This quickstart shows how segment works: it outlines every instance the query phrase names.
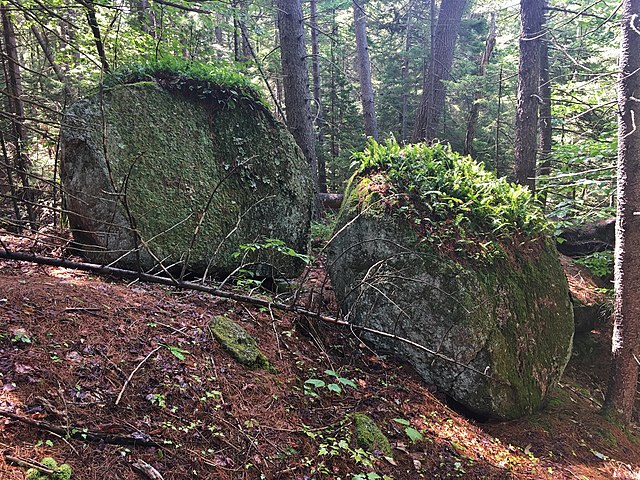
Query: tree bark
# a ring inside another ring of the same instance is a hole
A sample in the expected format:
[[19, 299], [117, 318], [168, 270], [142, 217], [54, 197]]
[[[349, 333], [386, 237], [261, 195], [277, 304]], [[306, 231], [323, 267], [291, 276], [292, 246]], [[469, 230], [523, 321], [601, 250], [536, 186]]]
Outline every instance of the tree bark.
[[410, 0], [407, 9], [407, 17], [405, 29], [405, 33], [404, 50], [402, 58], [402, 67], [401, 72], [403, 92], [402, 94], [400, 120], [401, 130], [401, 138], [404, 143], [408, 138], [408, 105], [410, 84], [409, 83], [409, 54], [411, 47], [411, 25], [413, 10], [413, 5], [414, 1]]
[[365, 1], [361, 0], [353, 0], [354, 21], [355, 31], [357, 59], [361, 99], [364, 119], [365, 133], [368, 136], [378, 140], [378, 129], [375, 108], [374, 94], [371, 77], [371, 66], [366, 29], [366, 14], [363, 6]]
[[[540, 159], [540, 168], [539, 172], [542, 177], [551, 174], [552, 134], [551, 90], [549, 66], [548, 40], [545, 35], [541, 44], [540, 61], [540, 97], [541, 97], [539, 125]], [[544, 210], [546, 209], [547, 193], [546, 189], [539, 193], [539, 198]]]
[[95, 45], [101, 62], [102, 69], [106, 72], [110, 72], [110, 67], [106, 57], [106, 55], [98, 23], [94, 4], [93, 3], [94, 0], [80, 0], [80, 3], [86, 8], [86, 17], [93, 36]]
[[540, 48], [544, 34], [543, 29], [544, 18], [543, 9], [546, 0], [521, 0], [521, 30], [519, 43], [520, 47], [520, 57], [518, 75], [518, 91], [515, 140], [515, 176], [518, 183], [529, 187], [531, 191], [535, 193], [535, 183], [537, 144], [538, 111], [540, 100], [539, 92], [540, 76]]
[[12, 140], [15, 150], [14, 165], [23, 186], [22, 197], [27, 213], [28, 219], [32, 229], [36, 229], [36, 218], [33, 209], [33, 192], [31, 188], [28, 173], [31, 162], [26, 153], [27, 130], [25, 124], [25, 115], [22, 97], [23, 93], [21, 71], [16, 39], [11, 13], [6, 5], [2, 4], [0, 8], [0, 15], [2, 24], [4, 47], [3, 64], [6, 84], [8, 109], [12, 117]]
[[315, 188], [318, 189], [317, 163], [314, 138], [313, 123], [310, 107], [309, 80], [304, 30], [304, 19], [300, 0], [277, 0], [280, 43], [287, 124], [296, 141], [310, 165]]
[[628, 424], [632, 418], [635, 395], [637, 387], [639, 350], [640, 296], [636, 290], [640, 280], [640, 131], [637, 126], [640, 119], [640, 106], [636, 97], [640, 89], [640, 34], [640, 0], [623, 0], [620, 70], [618, 89], [618, 105], [619, 109], [617, 187], [618, 205], [617, 210], [614, 279], [615, 291], [612, 348], [612, 358], [608, 388], [605, 400], [605, 411], [613, 414]]
[[[474, 95], [474, 99], [470, 109], [465, 136], [464, 151], [464, 155], [473, 155], [473, 141], [475, 137], [475, 129], [479, 115], [480, 105], [480, 101], [483, 97], [482, 91], [478, 88]], [[485, 43], [485, 48], [480, 58], [477, 76], [482, 78], [486, 73], [486, 69], [492, 54], [496, 41], [496, 15], [492, 12], [489, 31]]]
[[[317, 4], [317, 0], [310, 0], [310, 17], [312, 52], [313, 95], [316, 108], [315, 125], [316, 123], [317, 139], [318, 144], [321, 148], [324, 142], [324, 116], [321, 95], [320, 55], [319, 46]], [[317, 154], [318, 168], [318, 184], [319, 192], [323, 193], [327, 193], [326, 165], [324, 156], [321, 149]]]
[[431, 59], [423, 84], [423, 92], [416, 120], [414, 135], [414, 141], [428, 140], [432, 141], [436, 136], [436, 130], [444, 108], [446, 89], [444, 82], [450, 78], [450, 71], [453, 64], [454, 51], [463, 13], [468, 0], [442, 0], [431, 48]]

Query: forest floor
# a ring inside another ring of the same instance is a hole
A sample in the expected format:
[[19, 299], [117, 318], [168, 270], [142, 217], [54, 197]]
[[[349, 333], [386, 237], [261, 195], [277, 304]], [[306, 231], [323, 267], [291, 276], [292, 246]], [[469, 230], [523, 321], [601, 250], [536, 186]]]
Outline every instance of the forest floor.
[[[506, 422], [479, 423], [454, 411], [407, 366], [391, 358], [376, 356], [349, 331], [321, 326], [322, 335], [311, 334], [296, 315], [226, 300], [202, 293], [106, 278], [62, 268], [0, 260], [0, 413], [0, 480], [24, 479], [26, 469], [15, 462], [51, 457], [72, 467], [74, 479], [339, 479], [414, 478], [523, 479], [640, 479], [640, 431], [635, 427], [625, 432], [598, 414], [606, 379], [609, 345], [608, 330], [590, 332], [578, 339], [572, 361], [546, 409], [527, 418]], [[248, 370], [231, 358], [211, 335], [208, 325], [214, 315], [226, 315], [254, 335], [275, 371]], [[380, 426], [391, 442], [393, 458], [357, 449], [349, 414], [365, 412]], [[335, 306], [321, 266], [309, 270], [303, 298], [314, 304], [317, 298], [328, 310]], [[12, 249], [59, 257], [63, 252], [28, 241], [0, 234], [0, 239]], [[325, 387], [311, 387], [308, 380], [324, 380]], [[339, 394], [326, 387], [333, 380], [342, 390]]]

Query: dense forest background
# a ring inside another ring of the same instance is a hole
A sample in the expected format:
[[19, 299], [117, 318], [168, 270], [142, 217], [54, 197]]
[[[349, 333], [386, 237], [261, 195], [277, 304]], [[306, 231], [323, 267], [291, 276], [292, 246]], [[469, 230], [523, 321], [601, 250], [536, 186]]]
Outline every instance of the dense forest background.
[[[56, 176], [57, 136], [65, 106], [93, 90], [104, 75], [137, 62], [157, 62], [171, 58], [217, 65], [232, 64], [252, 80], [281, 119], [286, 115], [278, 22], [278, 6], [271, 1], [253, 0], [182, 2], [136, 0], [107, 2], [25, 0], [2, 3], [3, 98], [2, 129], [2, 206], [15, 226], [56, 216], [60, 207]], [[368, 52], [378, 138], [395, 137], [400, 143], [415, 139], [416, 120], [430, 70], [438, 54], [431, 54], [439, 18], [450, 8], [463, 8], [451, 69], [442, 76], [446, 94], [442, 111], [430, 138], [450, 144], [454, 150], [469, 153], [502, 176], [514, 176], [520, 23], [519, 2], [437, 2], [424, 0], [350, 2], [325, 0], [304, 3], [304, 26], [310, 87], [309, 103], [315, 127], [315, 148], [321, 165], [326, 165], [326, 185], [321, 167], [320, 190], [340, 192], [348, 175], [352, 152], [364, 147], [366, 140], [360, 83], [360, 66], [354, 20], [363, 19]], [[615, 90], [619, 2], [605, 0], [590, 3], [555, 1], [545, 9], [546, 29], [540, 35], [547, 64], [542, 89], [537, 101], [541, 107], [541, 122], [550, 125], [550, 142], [540, 142], [538, 189], [550, 193], [546, 212], [557, 220], [611, 216], [613, 207], [616, 140]]]

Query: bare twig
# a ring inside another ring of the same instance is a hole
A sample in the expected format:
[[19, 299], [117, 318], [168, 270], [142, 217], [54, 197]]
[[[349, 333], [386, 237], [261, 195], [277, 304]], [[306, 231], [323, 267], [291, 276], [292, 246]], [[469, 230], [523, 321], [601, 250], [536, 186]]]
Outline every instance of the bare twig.
[[132, 379], [135, 374], [150, 357], [155, 353], [163, 347], [159, 346], [154, 349], [140, 362], [138, 364], [132, 371], [125, 381], [121, 390], [115, 402], [116, 407], [119, 403], [126, 388]]
[[38, 471], [47, 475], [51, 475], [55, 473], [53, 469], [48, 468], [44, 465], [36, 461], [28, 459], [21, 459], [21, 458], [9, 455], [4, 455], [4, 459], [6, 463], [15, 465], [20, 467], [27, 468], [32, 468]]

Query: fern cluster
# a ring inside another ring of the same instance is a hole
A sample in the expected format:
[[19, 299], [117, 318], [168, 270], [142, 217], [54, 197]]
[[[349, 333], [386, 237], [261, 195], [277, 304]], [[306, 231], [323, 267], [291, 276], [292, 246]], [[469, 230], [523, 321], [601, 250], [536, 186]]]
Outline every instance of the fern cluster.
[[363, 176], [380, 173], [389, 189], [389, 198], [396, 198], [395, 203], [404, 203], [402, 210], [413, 216], [414, 223], [428, 222], [454, 226], [461, 232], [491, 234], [497, 238], [520, 234], [531, 236], [547, 231], [549, 225], [528, 188], [510, 183], [505, 178], [499, 178], [469, 157], [453, 152], [449, 146], [440, 144], [429, 146], [425, 144], [415, 144], [402, 147], [392, 138], [383, 145], [371, 140], [365, 150], [354, 155], [358, 175]]

